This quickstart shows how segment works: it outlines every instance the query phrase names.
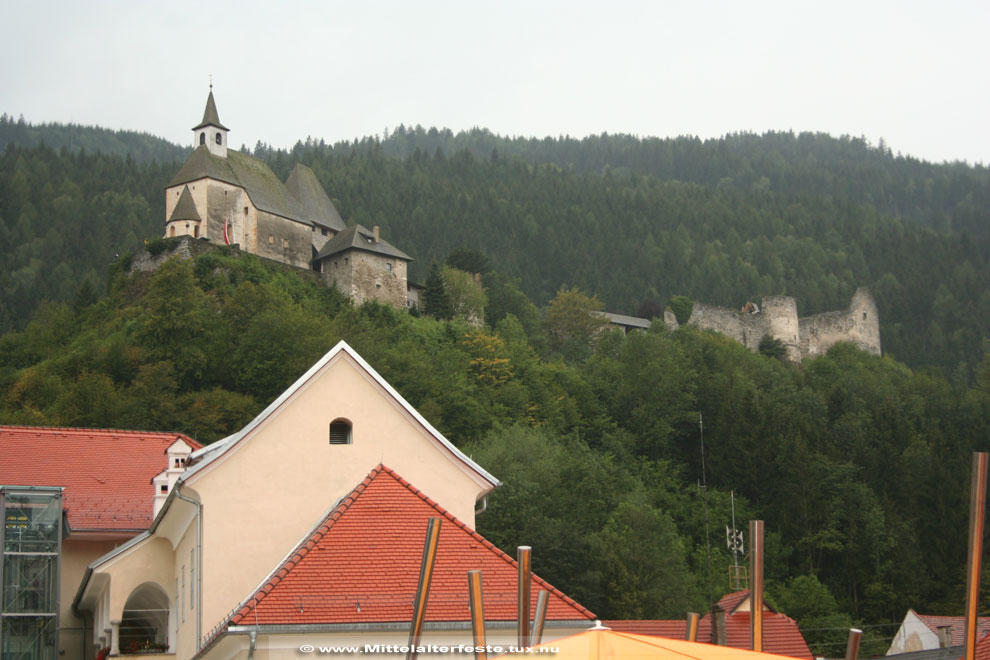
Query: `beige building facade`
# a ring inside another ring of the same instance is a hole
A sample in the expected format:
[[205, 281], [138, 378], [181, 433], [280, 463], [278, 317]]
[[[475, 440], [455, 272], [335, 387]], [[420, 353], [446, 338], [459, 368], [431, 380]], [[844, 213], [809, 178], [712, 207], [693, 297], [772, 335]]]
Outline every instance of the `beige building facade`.
[[[121, 652], [121, 630], [134, 628], [133, 613], [142, 609], [158, 613], [139, 622], [167, 642], [167, 654], [182, 659], [197, 657], [257, 657], [262, 648], [269, 657], [295, 656], [302, 639], [328, 644], [337, 639], [361, 644], [402, 637], [409, 621], [352, 626], [335, 619], [319, 629], [278, 627], [254, 630], [254, 639], [232, 617], [264, 582], [284, 573], [279, 566], [301, 548], [308, 548], [307, 535], [373, 472], [406, 484], [414, 495], [435, 508], [453, 533], [472, 535], [467, 545], [484, 553], [499, 552], [473, 532], [476, 507], [499, 482], [455, 447], [424, 419], [353, 350], [341, 342], [242, 430], [227, 438], [188, 454], [147, 532], [97, 558], [91, 558], [80, 579], [70, 607], [92, 622], [86, 642], [87, 649], [109, 648], [111, 656]], [[578, 605], [558, 605], [571, 618], [549, 623], [547, 634], [558, 636], [586, 627], [592, 615]], [[465, 620], [429, 626], [426, 640], [466, 642], [470, 635]], [[380, 515], [400, 520], [401, 500], [388, 500]], [[510, 622], [491, 622], [491, 634], [511, 637]], [[512, 570], [509, 557], [490, 559], [501, 571]], [[299, 597], [301, 609], [309, 609], [318, 595]], [[573, 602], [554, 590], [559, 603]]]

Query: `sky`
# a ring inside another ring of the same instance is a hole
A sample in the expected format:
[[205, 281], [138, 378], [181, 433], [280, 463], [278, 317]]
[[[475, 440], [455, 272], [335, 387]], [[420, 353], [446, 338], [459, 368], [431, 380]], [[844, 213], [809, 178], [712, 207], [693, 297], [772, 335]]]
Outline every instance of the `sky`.
[[594, 2], [433, 0], [324, 2], [279, 1], [195, 2], [0, 0], [0, 112], [34, 123], [62, 122], [147, 132], [181, 144], [192, 144], [191, 128], [201, 119], [211, 79], [221, 121], [230, 129], [230, 145], [253, 147], [259, 140], [284, 149], [308, 137], [333, 142], [383, 134], [401, 124], [467, 130], [477, 126], [508, 136], [583, 136], [605, 132], [664, 137], [691, 135], [709, 139], [736, 132], [807, 131], [866, 137], [873, 145], [883, 139], [894, 152], [936, 162], [990, 163], [990, 3], [985, 0], [732, 1], [614, 0]]

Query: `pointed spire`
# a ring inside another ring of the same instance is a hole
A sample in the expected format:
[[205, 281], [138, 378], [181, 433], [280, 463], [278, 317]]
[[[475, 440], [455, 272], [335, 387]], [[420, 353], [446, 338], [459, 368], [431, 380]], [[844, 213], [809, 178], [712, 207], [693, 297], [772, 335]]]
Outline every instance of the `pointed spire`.
[[207, 126], [214, 126], [226, 130], [230, 130], [220, 123], [217, 109], [212, 90], [212, 81], [211, 83], [211, 89], [209, 94], [201, 123], [192, 128], [194, 131]]

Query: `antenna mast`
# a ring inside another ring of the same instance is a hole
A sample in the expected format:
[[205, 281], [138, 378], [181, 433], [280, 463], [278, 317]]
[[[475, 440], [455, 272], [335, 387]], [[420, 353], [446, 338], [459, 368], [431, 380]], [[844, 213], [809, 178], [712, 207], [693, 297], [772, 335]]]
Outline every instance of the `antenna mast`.
[[705, 521], [706, 551], [706, 556], [708, 583], [708, 590], [709, 612], [713, 610], [714, 605], [713, 596], [710, 533], [709, 514], [707, 500], [707, 486], [705, 462], [704, 440], [703, 429], [703, 416], [699, 412], [699, 430], [701, 457], [701, 482], [699, 489], [702, 494], [702, 498]]

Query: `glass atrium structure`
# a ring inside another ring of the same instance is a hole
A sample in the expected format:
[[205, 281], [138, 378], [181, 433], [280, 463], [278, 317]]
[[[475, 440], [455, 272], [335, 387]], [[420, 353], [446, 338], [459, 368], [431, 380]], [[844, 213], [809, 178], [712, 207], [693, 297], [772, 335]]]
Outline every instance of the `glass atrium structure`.
[[62, 537], [62, 493], [60, 488], [0, 486], [0, 547], [2, 554], [0, 563], [0, 660], [55, 660], [57, 654], [60, 556]]

